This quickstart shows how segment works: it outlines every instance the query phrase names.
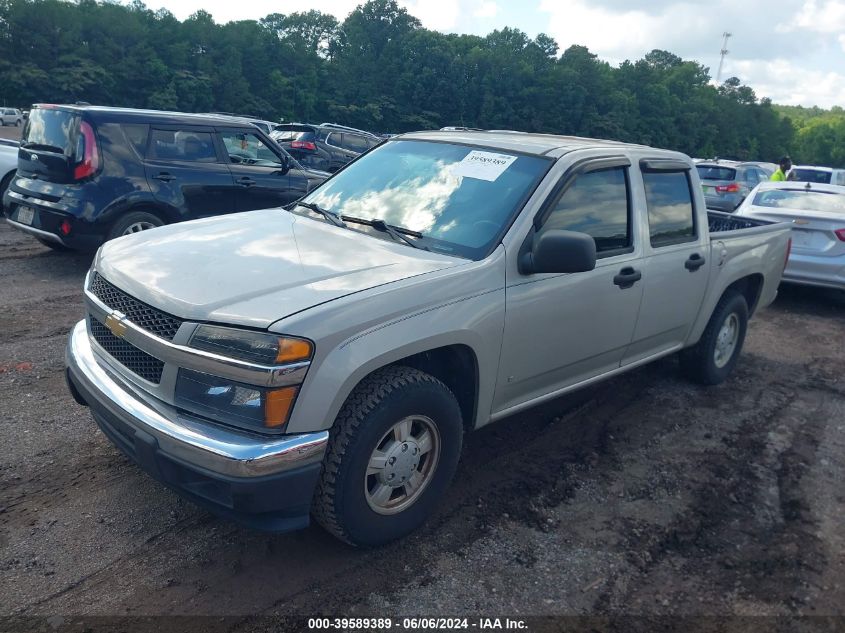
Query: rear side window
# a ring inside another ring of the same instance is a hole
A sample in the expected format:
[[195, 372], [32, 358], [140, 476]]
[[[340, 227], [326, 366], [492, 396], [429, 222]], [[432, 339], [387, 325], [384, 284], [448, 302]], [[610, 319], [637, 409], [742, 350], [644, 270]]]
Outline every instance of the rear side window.
[[735, 180], [736, 176], [736, 170], [731, 168], [718, 166], [697, 165], [696, 168], [701, 180]]
[[154, 158], [164, 160], [173, 160], [177, 161], [210, 163], [218, 160], [211, 133], [191, 130], [153, 130], [150, 142], [150, 155]]
[[146, 154], [147, 142], [149, 134], [149, 125], [122, 125], [123, 130], [129, 142], [137, 152], [139, 156], [143, 158]]
[[31, 112], [22, 136], [21, 147], [33, 146], [37, 149], [73, 156], [74, 142], [80, 116], [74, 113], [58, 109], [34, 108]]
[[612, 252], [632, 247], [630, 222], [627, 169], [621, 166], [579, 175], [557, 202], [543, 226], [542, 231], [556, 229], [586, 233], [595, 239], [597, 255], [606, 257]]
[[686, 171], [645, 171], [643, 177], [648, 213], [651, 246], [657, 247], [692, 241], [696, 240], [694, 209], [689, 178]]
[[362, 153], [367, 150], [369, 146], [365, 137], [360, 135], [347, 133], [343, 135], [343, 147], [351, 151]]
[[790, 180], [815, 183], [830, 184], [832, 172], [818, 170], [794, 168], [790, 174]]
[[752, 187], [757, 185], [760, 181], [760, 177], [757, 170], [751, 168], [746, 170], [745, 177], [744, 179], [747, 184]]

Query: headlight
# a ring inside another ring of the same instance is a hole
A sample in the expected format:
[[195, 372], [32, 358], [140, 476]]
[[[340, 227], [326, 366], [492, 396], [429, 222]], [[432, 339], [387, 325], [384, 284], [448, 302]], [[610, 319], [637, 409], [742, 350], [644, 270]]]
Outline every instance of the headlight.
[[181, 368], [178, 373], [175, 392], [176, 405], [222, 423], [260, 430], [281, 431], [288, 419], [299, 389], [295, 386], [271, 389], [258, 387], [203, 373]]
[[223, 356], [258, 363], [264, 365], [277, 365], [309, 360], [313, 353], [313, 346], [309, 340], [225, 327], [206, 325], [199, 325], [190, 339], [189, 346]]
[[[299, 385], [271, 388], [247, 384], [206, 373], [180, 368], [177, 377], [174, 400], [178, 406], [222, 423], [260, 430], [281, 432], [290, 416], [299, 389]], [[305, 339], [219, 326], [199, 325], [188, 343], [190, 347], [222, 356], [267, 366], [287, 365], [310, 360], [314, 352], [313, 344]]]

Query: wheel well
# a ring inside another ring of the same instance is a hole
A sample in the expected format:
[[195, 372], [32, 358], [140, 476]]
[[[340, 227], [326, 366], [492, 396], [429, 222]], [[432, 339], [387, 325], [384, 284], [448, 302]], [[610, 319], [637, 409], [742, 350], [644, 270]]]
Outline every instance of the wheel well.
[[396, 361], [391, 365], [400, 365], [413, 367], [434, 376], [446, 385], [454, 394], [458, 402], [462, 414], [465, 430], [469, 431], [474, 428], [476, 414], [479, 377], [478, 373], [477, 360], [474, 353], [467, 345], [451, 345], [426, 351]]
[[762, 274], [757, 273], [737, 280], [728, 286], [725, 292], [729, 290], [734, 290], [743, 295], [746, 301], [748, 308], [749, 317], [752, 315], [757, 305], [762, 290], [764, 278]]

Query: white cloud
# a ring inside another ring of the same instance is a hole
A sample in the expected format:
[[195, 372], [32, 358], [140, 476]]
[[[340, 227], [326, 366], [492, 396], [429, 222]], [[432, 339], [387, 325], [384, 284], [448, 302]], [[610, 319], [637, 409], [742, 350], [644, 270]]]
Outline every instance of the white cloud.
[[788, 20], [777, 25], [776, 29], [780, 32], [791, 32], [799, 29], [830, 34], [840, 33], [845, 30], [845, 2], [838, 0], [826, 0], [822, 2], [815, 0], [805, 0], [801, 8]]
[[753, 87], [758, 96], [768, 96], [776, 103], [791, 105], [816, 105], [827, 108], [832, 106], [845, 104], [845, 75], [834, 71], [814, 70], [785, 59], [757, 60], [734, 60], [729, 64], [726, 75], [735, 75]]
[[498, 15], [500, 8], [496, 2], [492, 1], [482, 1], [474, 13], [474, 17], [485, 18], [493, 18]]

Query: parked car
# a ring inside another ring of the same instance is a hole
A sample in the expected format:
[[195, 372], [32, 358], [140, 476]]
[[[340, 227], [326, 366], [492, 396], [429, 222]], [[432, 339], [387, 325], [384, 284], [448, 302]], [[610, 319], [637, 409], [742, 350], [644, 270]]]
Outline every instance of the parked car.
[[845, 186], [785, 181], [762, 183], [736, 211], [737, 216], [781, 222], [790, 222], [792, 226], [792, 247], [783, 277], [783, 282], [845, 290]]
[[806, 182], [822, 184], [829, 184], [845, 186], [845, 169], [836, 169], [828, 167], [814, 166], [794, 166], [788, 175], [788, 180], [793, 181]]
[[790, 226], [707, 212], [692, 160], [679, 153], [618, 143], [547, 135], [478, 132], [420, 132], [391, 139], [342, 170], [284, 212], [273, 210], [171, 226], [104, 244], [84, 284], [88, 317], [73, 328], [67, 350], [69, 386], [78, 403], [87, 404], [105, 435], [144, 469], [203, 506], [256, 527], [280, 531], [306, 527], [310, 513], [334, 535], [356, 545], [377, 545], [410, 533], [439, 505], [458, 464], [464, 432], [677, 351], [686, 375], [706, 385], [724, 381], [737, 363], [750, 314], [774, 300], [787, 254]]
[[41, 106], [34, 107], [24, 131], [18, 156], [17, 175], [4, 196], [9, 223], [54, 248], [91, 249], [115, 237], [184, 220], [278, 206], [297, 200], [329, 175], [304, 168], [255, 127], [246, 122], [228, 117], [88, 106]]
[[743, 163], [719, 160], [696, 163], [696, 169], [700, 179], [705, 201], [707, 208], [724, 212], [733, 212], [759, 182], [768, 180], [769, 175], [764, 169], [753, 163]]
[[312, 168], [329, 172], [336, 171], [364, 152], [381, 143], [385, 139], [365, 131], [329, 123], [311, 124], [290, 123], [276, 126], [271, 134], [272, 138], [304, 165]]
[[17, 161], [18, 151], [16, 145], [8, 145], [0, 143], [0, 213], [2, 213], [3, 207], [3, 196], [9, 185], [14, 175], [17, 168]]
[[23, 124], [24, 116], [21, 110], [13, 108], [0, 108], [0, 125], [5, 126], [14, 126], [19, 127]]

